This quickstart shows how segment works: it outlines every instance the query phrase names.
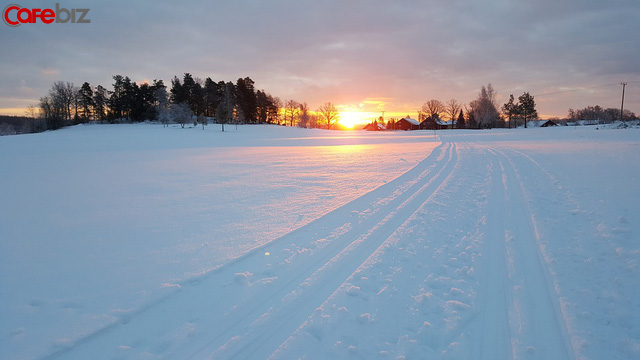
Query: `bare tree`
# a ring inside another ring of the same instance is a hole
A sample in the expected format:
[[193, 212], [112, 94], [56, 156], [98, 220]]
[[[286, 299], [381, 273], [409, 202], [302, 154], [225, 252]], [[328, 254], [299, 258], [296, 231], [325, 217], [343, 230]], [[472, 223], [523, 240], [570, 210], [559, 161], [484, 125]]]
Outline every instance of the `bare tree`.
[[458, 115], [462, 107], [455, 99], [450, 99], [450, 100], [446, 102], [445, 111], [451, 121], [452, 127], [453, 129], [453, 125], [454, 121]]
[[58, 81], [53, 84], [49, 94], [53, 109], [54, 114], [64, 120], [69, 121], [72, 119], [71, 110], [76, 98], [77, 90], [73, 83], [60, 81]]
[[419, 113], [424, 117], [432, 117], [436, 116], [439, 118], [441, 113], [445, 112], [445, 107], [443, 103], [438, 100], [432, 99], [424, 103]]
[[73, 83], [58, 81], [53, 84], [48, 96], [41, 98], [39, 105], [41, 114], [47, 123], [47, 129], [57, 129], [67, 124], [69, 124], [72, 118], [71, 111], [76, 96], [76, 89]]
[[327, 125], [327, 129], [331, 129], [331, 128], [339, 119], [339, 114], [335, 106], [331, 102], [327, 102], [320, 106], [317, 111], [319, 114], [322, 123]]
[[487, 87], [483, 86], [482, 87], [477, 99], [474, 100], [469, 104], [474, 118], [480, 128], [491, 128], [496, 126], [496, 123], [500, 118], [497, 108], [498, 108], [497, 101], [497, 94], [490, 83]]
[[44, 96], [46, 97], [41, 97], [39, 103], [39, 116], [45, 119], [49, 119], [53, 117], [53, 108], [51, 98], [48, 96]]
[[296, 101], [294, 100], [288, 100], [285, 104], [284, 115], [285, 125], [288, 119], [290, 126], [294, 126], [294, 121], [298, 116], [300, 112], [299, 106], [301, 105]]
[[25, 115], [28, 117], [35, 119], [37, 116], [38, 108], [34, 105], [28, 105], [25, 111]]

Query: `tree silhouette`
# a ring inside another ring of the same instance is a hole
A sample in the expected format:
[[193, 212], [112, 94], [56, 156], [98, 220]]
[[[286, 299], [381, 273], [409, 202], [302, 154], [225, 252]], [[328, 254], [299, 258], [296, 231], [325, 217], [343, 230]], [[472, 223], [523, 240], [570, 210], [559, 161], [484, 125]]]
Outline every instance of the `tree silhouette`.
[[317, 112], [319, 113], [322, 123], [326, 124], [327, 129], [331, 129], [331, 126], [335, 125], [339, 119], [339, 114], [335, 106], [331, 102], [327, 102], [318, 108]]

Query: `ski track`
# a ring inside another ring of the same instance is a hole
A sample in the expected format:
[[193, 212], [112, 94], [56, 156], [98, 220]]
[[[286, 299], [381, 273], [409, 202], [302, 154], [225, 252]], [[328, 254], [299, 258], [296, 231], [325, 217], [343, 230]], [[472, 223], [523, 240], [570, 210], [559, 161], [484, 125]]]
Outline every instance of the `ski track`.
[[[561, 308], [556, 286], [543, 251], [537, 224], [530, 208], [523, 181], [513, 159], [515, 152], [503, 151], [468, 143], [461, 143], [455, 148], [465, 160], [437, 190], [357, 269], [277, 351], [273, 357], [286, 359], [295, 356], [314, 359], [352, 357], [361, 358], [397, 356], [411, 358], [453, 358], [501, 359], [512, 358], [571, 359], [576, 356], [569, 340], [567, 320]], [[469, 188], [469, 178], [479, 182], [475, 189]], [[394, 324], [391, 331], [386, 331], [385, 324]], [[355, 332], [366, 342], [352, 338]], [[476, 164], [471, 175], [469, 164]]]
[[[495, 297], [501, 302], [492, 304], [485, 315], [485, 324], [488, 319], [493, 324], [486, 329], [493, 329], [497, 336], [487, 338], [495, 340], [499, 344], [483, 344], [483, 349], [496, 349], [511, 350], [513, 359], [524, 357], [570, 359], [575, 358], [569, 339], [567, 328], [551, 274], [541, 248], [537, 224], [528, 204], [523, 180], [520, 176], [509, 150], [505, 151], [489, 149], [497, 163], [502, 181], [494, 181], [493, 204], [489, 205], [490, 219], [499, 225], [489, 226], [489, 229], [502, 229], [497, 233], [489, 233], [486, 239], [490, 270], [488, 274], [489, 282], [487, 293], [493, 298], [496, 289], [505, 296]], [[506, 337], [504, 323], [505, 318], [504, 309], [509, 309], [511, 344], [500, 344]], [[503, 358], [504, 354], [483, 353], [483, 359]], [[490, 285], [499, 281], [500, 285]], [[505, 264], [510, 266], [506, 272]], [[505, 259], [497, 259], [506, 255]]]
[[[546, 169], [528, 155], [513, 148], [448, 142], [445, 137], [443, 143], [411, 170], [373, 191], [270, 243], [255, 249], [235, 260], [200, 276], [171, 285], [174, 291], [138, 310], [122, 310], [120, 321], [69, 344], [50, 354], [44, 359], [140, 359], [145, 358], [236, 359], [299, 356], [301, 342], [307, 357], [334, 356], [341, 341], [335, 342], [334, 350], [320, 349], [316, 354], [305, 348], [319, 323], [363, 299], [351, 293], [363, 279], [379, 276], [408, 296], [403, 300], [389, 298], [387, 285], [371, 291], [378, 297], [365, 299], [385, 309], [399, 306], [403, 310], [387, 313], [363, 313], [348, 321], [365, 323], [376, 317], [378, 322], [401, 321], [410, 334], [382, 334], [381, 325], [367, 329], [389, 339], [380, 354], [430, 354], [435, 357], [492, 359], [513, 358], [569, 359], [581, 357], [575, 343], [578, 338], [571, 330], [571, 320], [561, 301], [560, 290], [531, 205], [532, 200], [520, 172], [524, 167], [550, 186], [556, 201], [565, 201], [568, 207], [576, 207], [572, 197]], [[427, 220], [440, 212], [447, 214], [449, 224], [459, 224], [458, 228], [446, 228], [441, 238], [429, 238]], [[434, 252], [422, 261], [415, 262], [415, 270], [424, 272], [423, 277], [402, 275], [403, 260], [408, 256], [419, 256], [419, 248]], [[350, 346], [346, 356], [359, 356], [355, 346]], [[377, 263], [389, 264], [387, 269], [374, 269]], [[462, 191], [466, 194], [453, 199], [449, 195]], [[318, 336], [314, 346], [326, 346]], [[440, 312], [440, 319], [426, 319]], [[475, 163], [471, 176], [467, 165]], [[346, 325], [344, 332], [358, 331]]]
[[[637, 258], [632, 251], [622, 250], [630, 246], [631, 234], [621, 219], [606, 213], [606, 208], [595, 209], [577, 200], [572, 191], [564, 187], [562, 181], [531, 156], [519, 150], [511, 149], [512, 159], [519, 158], [521, 170], [516, 168], [516, 173], [537, 174], [538, 180], [528, 179], [529, 189], [522, 190], [529, 203], [535, 203], [540, 207], [552, 209], [552, 213], [534, 220], [534, 226], [540, 221], [543, 230], [539, 247], [541, 260], [548, 264], [549, 283], [554, 288], [559, 300], [559, 314], [557, 318], [566, 329], [571, 343], [572, 357], [581, 359], [602, 357], [596, 352], [601, 349], [608, 349], [610, 358], [637, 358], [639, 348], [636, 341], [638, 332], [633, 324], [637, 323], [638, 305], [630, 305], [627, 299], [637, 298], [636, 287], [630, 279], [639, 279], [634, 265]], [[591, 254], [597, 254], [601, 257], [616, 260], [606, 262], [606, 271], [593, 270], [594, 258]], [[553, 272], [554, 265], [567, 260], [574, 266], [561, 268], [558, 274]], [[591, 316], [594, 308], [606, 309], [607, 317]], [[604, 330], [598, 327], [603, 323], [608, 324]], [[601, 336], [604, 331], [610, 332], [609, 336]], [[615, 229], [616, 233], [612, 235], [610, 229]], [[619, 281], [626, 276], [627, 282]], [[585, 279], [581, 283], [574, 279]], [[616, 325], [612, 329], [610, 322]]]
[[481, 314], [481, 332], [477, 338], [481, 341], [475, 345], [475, 353], [479, 353], [481, 359], [503, 359], [508, 358], [512, 355], [511, 332], [509, 325], [509, 313], [513, 313], [513, 306], [509, 283], [507, 264], [506, 240], [508, 233], [505, 228], [505, 220], [503, 212], [511, 198], [508, 192], [508, 184], [503, 163], [497, 159], [494, 153], [486, 149], [474, 149], [491, 156], [490, 170], [491, 168], [490, 179], [491, 186], [487, 206], [488, 212], [485, 226], [487, 230], [484, 236], [484, 248], [482, 253], [485, 254], [484, 264], [485, 272], [482, 278], [483, 284], [479, 290], [479, 307], [483, 310]]
[[[156, 302], [135, 311], [123, 311], [120, 321], [72, 343], [49, 355], [45, 359], [130, 358], [263, 358], [271, 354], [364, 262], [400, 226], [419, 209], [450, 175], [457, 161], [456, 144], [444, 142], [424, 160], [405, 174], [369, 193], [284, 236], [202, 276], [173, 285], [176, 290]], [[226, 297], [216, 297], [216, 289], [225, 289]]]

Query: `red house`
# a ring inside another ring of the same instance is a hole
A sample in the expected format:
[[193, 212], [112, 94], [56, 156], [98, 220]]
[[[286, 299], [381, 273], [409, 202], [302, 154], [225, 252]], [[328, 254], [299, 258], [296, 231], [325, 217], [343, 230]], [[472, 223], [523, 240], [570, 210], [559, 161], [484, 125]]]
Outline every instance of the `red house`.
[[400, 119], [396, 122], [394, 128], [400, 130], [416, 130], [420, 129], [420, 122], [414, 119], [408, 117]]
[[437, 116], [430, 116], [420, 123], [420, 127], [421, 129], [432, 130], [439, 130], [453, 128], [454, 124], [455, 126], [456, 121], [453, 121], [453, 125], [452, 126], [451, 122], [447, 122], [441, 119]]

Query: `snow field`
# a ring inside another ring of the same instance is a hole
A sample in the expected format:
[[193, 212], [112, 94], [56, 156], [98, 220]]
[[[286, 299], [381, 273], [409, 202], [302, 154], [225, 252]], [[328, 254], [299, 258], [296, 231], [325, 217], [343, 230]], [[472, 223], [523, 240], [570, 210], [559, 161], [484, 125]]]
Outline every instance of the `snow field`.
[[[5, 196], [0, 231], [0, 299], [8, 305], [1, 310], [0, 343], [3, 358], [85, 359], [90, 358], [154, 359], [159, 358], [228, 359], [423, 358], [632, 359], [640, 357], [640, 281], [638, 233], [640, 164], [633, 160], [640, 144], [639, 130], [574, 128], [467, 131], [417, 132], [376, 134], [311, 131], [273, 127], [243, 127], [235, 134], [185, 131], [142, 125], [128, 129], [83, 127], [31, 137], [22, 142], [0, 138], [0, 157], [10, 171], [0, 177], [0, 184], [17, 190]], [[50, 195], [26, 175], [44, 174], [70, 186]], [[118, 173], [125, 189], [112, 185], [111, 173]], [[42, 150], [53, 150], [53, 155], [38, 160]], [[18, 215], [34, 211], [36, 221]], [[77, 278], [71, 275], [80, 269], [88, 272]], [[121, 151], [112, 151], [113, 141]]]
[[3, 305], [0, 309], [1, 358], [37, 358], [73, 347], [76, 342], [121, 322], [176, 291], [181, 282], [196, 278], [258, 246], [265, 244], [309, 222], [327, 212], [387, 182], [411, 168], [437, 145], [433, 136], [411, 134], [385, 135], [316, 131], [269, 126], [247, 126], [221, 133], [218, 128], [182, 129], [143, 124], [110, 126], [81, 126], [43, 134], [0, 138], [1, 186], [12, 190], [4, 193], [0, 208], [0, 292]]

